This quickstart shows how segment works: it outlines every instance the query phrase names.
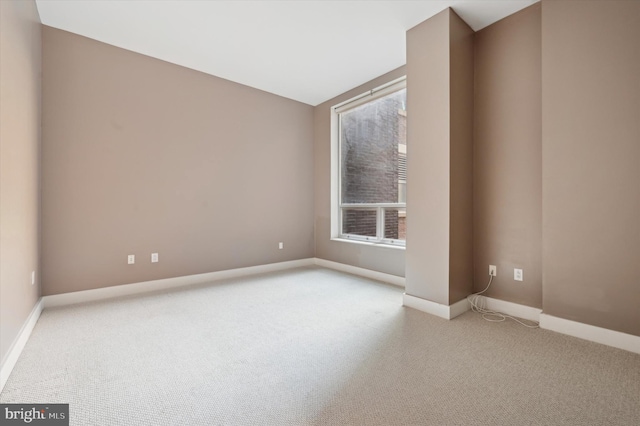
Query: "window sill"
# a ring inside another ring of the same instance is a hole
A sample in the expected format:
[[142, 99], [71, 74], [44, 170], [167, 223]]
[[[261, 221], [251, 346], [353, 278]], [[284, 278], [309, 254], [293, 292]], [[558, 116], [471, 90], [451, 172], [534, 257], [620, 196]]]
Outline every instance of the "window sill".
[[385, 242], [379, 242], [363, 241], [337, 237], [333, 237], [335, 238], [331, 238], [331, 241], [342, 242], [354, 244], [390, 249], [397, 249], [404, 250], [406, 249], [406, 245], [383, 243]]

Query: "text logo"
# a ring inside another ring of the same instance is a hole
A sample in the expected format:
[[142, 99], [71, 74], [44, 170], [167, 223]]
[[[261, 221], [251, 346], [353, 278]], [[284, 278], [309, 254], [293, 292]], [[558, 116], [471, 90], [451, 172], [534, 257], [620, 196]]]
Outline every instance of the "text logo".
[[3, 425], [27, 425], [50, 426], [69, 426], [69, 404], [0, 404], [0, 416]]

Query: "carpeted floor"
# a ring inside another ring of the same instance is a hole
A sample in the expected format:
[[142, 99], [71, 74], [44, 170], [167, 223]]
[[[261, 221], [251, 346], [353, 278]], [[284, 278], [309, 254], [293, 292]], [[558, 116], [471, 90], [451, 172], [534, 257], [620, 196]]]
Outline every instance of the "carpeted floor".
[[0, 397], [2, 403], [70, 403], [71, 425], [582, 425], [640, 425], [640, 355], [546, 331], [526, 329], [512, 322], [490, 323], [471, 312], [449, 321], [401, 306], [402, 289], [321, 268], [309, 267], [173, 291], [45, 310]]

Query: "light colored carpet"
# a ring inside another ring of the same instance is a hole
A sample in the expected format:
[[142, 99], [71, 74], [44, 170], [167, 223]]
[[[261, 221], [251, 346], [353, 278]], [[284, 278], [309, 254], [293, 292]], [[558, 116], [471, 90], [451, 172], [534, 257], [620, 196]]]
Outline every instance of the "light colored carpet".
[[71, 425], [582, 425], [638, 425], [640, 417], [640, 356], [547, 331], [526, 329], [512, 322], [489, 323], [470, 311], [450, 322], [401, 306], [402, 289], [329, 270], [309, 267], [181, 290], [45, 310], [0, 397], [2, 403], [70, 403]]

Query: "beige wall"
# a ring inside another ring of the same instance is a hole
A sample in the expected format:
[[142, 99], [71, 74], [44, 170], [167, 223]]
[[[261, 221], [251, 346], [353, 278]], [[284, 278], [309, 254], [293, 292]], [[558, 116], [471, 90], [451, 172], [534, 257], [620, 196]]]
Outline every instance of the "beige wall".
[[467, 295], [472, 287], [472, 190], [471, 186], [473, 101], [473, 32], [451, 9], [447, 9], [413, 28], [407, 32], [407, 72], [408, 150], [406, 288], [407, 294], [446, 305], [453, 303]]
[[403, 277], [405, 268], [405, 253], [404, 249], [381, 247], [349, 242], [331, 240], [331, 107], [405, 75], [405, 68], [401, 67], [321, 104], [314, 108], [314, 122], [315, 200], [315, 243], [316, 257], [345, 264]]
[[[43, 27], [43, 293], [47, 295], [313, 257], [314, 253], [313, 204], [313, 107], [52, 28]], [[160, 263], [150, 264], [150, 253], [159, 252]], [[127, 254], [136, 254], [136, 265], [127, 265]], [[284, 241], [284, 250], [278, 250], [278, 241]]]
[[408, 141], [407, 158], [407, 238], [406, 269], [406, 293], [443, 304], [448, 304], [449, 262], [449, 219], [450, 133], [449, 118], [450, 114], [449, 31], [449, 9], [410, 29], [407, 33], [407, 137]]
[[[497, 265], [498, 274], [493, 280], [488, 296], [538, 308], [542, 308], [542, 156], [541, 125], [541, 5], [537, 3], [476, 33], [475, 44], [474, 179], [474, 291], [481, 291], [486, 287], [488, 280], [488, 265]], [[523, 269], [523, 282], [513, 281], [513, 268]]]
[[542, 5], [542, 105], [543, 249], [543, 311], [548, 314], [640, 336], [640, 2], [630, 1], [544, 1]]
[[474, 31], [455, 13], [450, 13], [450, 148], [450, 205], [449, 290], [449, 304], [453, 304], [469, 295], [473, 288], [473, 170], [474, 74]]
[[[10, 348], [37, 301], [39, 294], [39, 195], [40, 119], [41, 100], [40, 89], [41, 59], [41, 44], [40, 21], [34, 1], [4, 1], [0, 2], [0, 251], [0, 358], [3, 364]], [[36, 285], [31, 284], [31, 272], [36, 270]]]

